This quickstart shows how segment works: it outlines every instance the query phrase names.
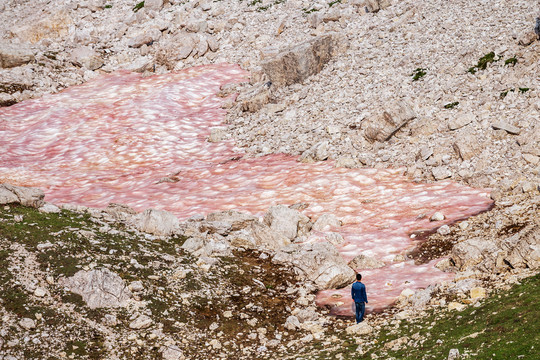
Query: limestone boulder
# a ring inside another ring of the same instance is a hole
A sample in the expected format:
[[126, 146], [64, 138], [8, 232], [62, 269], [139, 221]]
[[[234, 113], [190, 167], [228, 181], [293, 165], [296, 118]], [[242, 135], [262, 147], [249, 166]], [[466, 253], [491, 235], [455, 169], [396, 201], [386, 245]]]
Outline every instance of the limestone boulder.
[[357, 324], [350, 326], [346, 328], [346, 333], [349, 335], [365, 335], [370, 334], [373, 330], [373, 328], [365, 321], [364, 321]]
[[71, 60], [74, 64], [79, 66], [84, 67], [90, 70], [95, 70], [103, 66], [104, 62], [100, 54], [91, 48], [86, 46], [81, 46], [73, 50], [71, 54]]
[[142, 213], [135, 217], [135, 225], [140, 231], [156, 235], [168, 236], [176, 232], [179, 227], [179, 222], [178, 218], [168, 211], [152, 209], [147, 209]]
[[149, 45], [158, 40], [159, 40], [162, 34], [158, 28], [150, 28], [141, 30], [135, 34], [130, 38], [129, 38], [127, 43], [129, 47], [138, 48], [144, 45]]
[[210, 237], [195, 236], [190, 238], [186, 240], [182, 246], [182, 249], [190, 253], [195, 256], [201, 257], [206, 256], [206, 257], [215, 256], [231, 256], [231, 247], [229, 242], [219, 235], [215, 235]]
[[312, 281], [319, 290], [326, 289], [339, 288], [347, 285], [353, 282], [355, 278], [355, 271], [349, 267], [333, 245], [324, 241], [323, 243], [301, 244], [292, 244], [279, 250], [274, 256], [272, 260], [275, 263], [292, 265], [300, 276]]
[[342, 223], [340, 219], [336, 216], [332, 214], [323, 214], [314, 222], [312, 230], [321, 231], [325, 231], [331, 228], [337, 228], [342, 226]]
[[44, 204], [44, 193], [41, 189], [28, 187], [15, 186], [8, 184], [0, 184], [0, 205], [11, 204], [19, 204], [30, 207], [38, 208]]
[[385, 266], [384, 262], [368, 255], [360, 254], [355, 257], [350, 261], [348, 265], [353, 269], [358, 269], [356, 270], [365, 269], [375, 269], [380, 268]]
[[185, 356], [183, 352], [179, 347], [175, 345], [170, 345], [172, 346], [164, 346], [162, 349], [162, 356], [163, 360], [184, 360]]
[[311, 229], [312, 225], [309, 218], [297, 210], [288, 207], [283, 205], [278, 205], [269, 209], [267, 213], [265, 214], [263, 219], [264, 223], [270, 227], [270, 229], [283, 235], [290, 240], [292, 240], [299, 236], [307, 235]]
[[211, 213], [207, 216], [206, 221], [216, 222], [215, 221], [229, 224], [231, 231], [235, 231], [246, 228], [254, 221], [258, 221], [257, 217], [253, 216], [253, 215], [233, 210], [226, 210], [228, 211], [223, 211]]
[[271, 82], [262, 83], [255, 86], [242, 93], [238, 96], [237, 100], [241, 105], [243, 111], [252, 112], [257, 112], [267, 104], [269, 103], [270, 99], [270, 94]]
[[500, 251], [493, 241], [486, 240], [478, 238], [472, 238], [456, 244], [452, 250], [451, 257], [457, 268], [463, 270], [471, 268], [476, 268], [480, 267], [484, 270], [490, 270], [494, 269], [495, 263], [495, 259], [492, 255], [496, 254]]
[[273, 230], [265, 224], [258, 222], [253, 222], [246, 228], [231, 234], [227, 238], [233, 246], [242, 246], [250, 248], [260, 248], [275, 250], [279, 249], [290, 244], [290, 239], [281, 233]]
[[502, 266], [506, 265], [514, 268], [529, 268], [535, 270], [540, 268], [540, 226], [536, 225], [529, 225], [519, 232], [499, 242], [502, 250], [498, 255], [497, 260], [497, 265]]
[[132, 296], [132, 294], [126, 285], [123, 279], [115, 273], [105, 268], [101, 269], [95, 269], [88, 271], [82, 270], [78, 272], [73, 276], [69, 278], [60, 279], [59, 284], [72, 292], [81, 296], [89, 308], [93, 309], [98, 308], [113, 308], [126, 306], [128, 301]]
[[316, 38], [312, 40], [292, 47], [279, 53], [263, 62], [261, 66], [268, 77], [275, 86], [285, 86], [304, 81], [310, 76], [319, 73], [325, 64], [346, 48], [346, 42], [344, 38], [336, 34], [327, 34]]
[[35, 56], [34, 51], [31, 47], [23, 44], [9, 45], [0, 44], [0, 68], [11, 68], [20, 66], [26, 64], [35, 60]]
[[399, 101], [394, 103], [389, 104], [385, 110], [364, 120], [362, 124], [362, 128], [364, 132], [364, 137], [370, 142], [383, 142], [387, 141], [397, 132], [410, 121], [416, 118], [416, 114], [411, 104], [405, 101]]

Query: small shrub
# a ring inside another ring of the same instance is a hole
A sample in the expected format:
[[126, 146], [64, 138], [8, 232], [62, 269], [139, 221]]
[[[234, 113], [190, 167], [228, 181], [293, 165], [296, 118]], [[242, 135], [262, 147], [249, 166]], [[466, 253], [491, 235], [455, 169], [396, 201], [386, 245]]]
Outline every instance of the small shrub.
[[520, 93], [524, 93], [530, 90], [530, 88], [519, 88]]
[[411, 75], [413, 77], [413, 81], [417, 81], [426, 75], [427, 74], [426, 70], [428, 69], [420, 68], [416, 68]]
[[319, 9], [313, 8], [304, 8], [302, 9], [305, 14], [308, 14], [319, 11]]
[[144, 7], [145, 2], [143, 1], [142, 1], [138, 3], [134, 6], [133, 11], [136, 12], [140, 10], [140, 9]]
[[329, 4], [328, 2], [329, 7], [331, 7], [336, 4], [341, 3], [341, 0], [335, 0], [331, 1]]
[[496, 55], [494, 52], [490, 52], [479, 59], [477, 65], [470, 68], [468, 70], [469, 73], [474, 74], [479, 70], [484, 70], [486, 69], [488, 64], [499, 60], [500, 59], [496, 59]]
[[517, 62], [517, 61], [516, 57], [511, 57], [513, 58], [510, 58], [506, 60], [505, 61], [505, 65], [510, 65], [515, 66]]
[[445, 109], [452, 109], [458, 106], [459, 104], [459, 102], [451, 102], [453, 103], [449, 103], [445, 105], [444, 106]]

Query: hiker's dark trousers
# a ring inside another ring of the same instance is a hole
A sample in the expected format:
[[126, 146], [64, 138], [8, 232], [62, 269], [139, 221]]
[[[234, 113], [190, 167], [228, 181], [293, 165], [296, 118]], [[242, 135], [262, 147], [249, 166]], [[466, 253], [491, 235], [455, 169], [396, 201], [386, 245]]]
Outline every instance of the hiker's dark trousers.
[[355, 302], [356, 312], [356, 322], [358, 323], [362, 322], [364, 317], [365, 311], [365, 303], [363, 302]]

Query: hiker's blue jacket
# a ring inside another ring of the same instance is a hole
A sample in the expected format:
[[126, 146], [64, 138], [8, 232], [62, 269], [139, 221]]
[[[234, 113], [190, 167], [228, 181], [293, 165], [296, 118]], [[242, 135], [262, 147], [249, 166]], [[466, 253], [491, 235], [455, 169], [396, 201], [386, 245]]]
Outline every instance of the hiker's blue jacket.
[[356, 302], [363, 302], [368, 303], [366, 292], [366, 288], [364, 284], [360, 282], [356, 281], [358, 282], [353, 283], [351, 291], [351, 295], [355, 303]]

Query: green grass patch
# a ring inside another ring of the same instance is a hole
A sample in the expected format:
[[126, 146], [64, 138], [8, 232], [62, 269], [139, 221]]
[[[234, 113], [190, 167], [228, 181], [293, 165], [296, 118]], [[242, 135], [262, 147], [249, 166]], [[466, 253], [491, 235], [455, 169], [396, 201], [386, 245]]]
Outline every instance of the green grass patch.
[[330, 8], [335, 5], [338, 4], [339, 4], [343, 1], [341, 0], [334, 0], [329, 3], [328, 4]]
[[[355, 355], [356, 345], [353, 338], [347, 338], [343, 347], [346, 352], [344, 359], [371, 359], [373, 354], [383, 359], [442, 359], [447, 357], [450, 350], [456, 348], [469, 359], [516, 359], [535, 360], [540, 358], [540, 307], [537, 302], [540, 297], [540, 273], [505, 291], [501, 290], [493, 294], [478, 307], [469, 306], [462, 311], [444, 311], [411, 321], [402, 321], [399, 328], [394, 329], [390, 328], [381, 330], [375, 346], [371, 348], [362, 356]], [[396, 350], [388, 349], [383, 350], [388, 342], [405, 337], [407, 338], [406, 343]]]

